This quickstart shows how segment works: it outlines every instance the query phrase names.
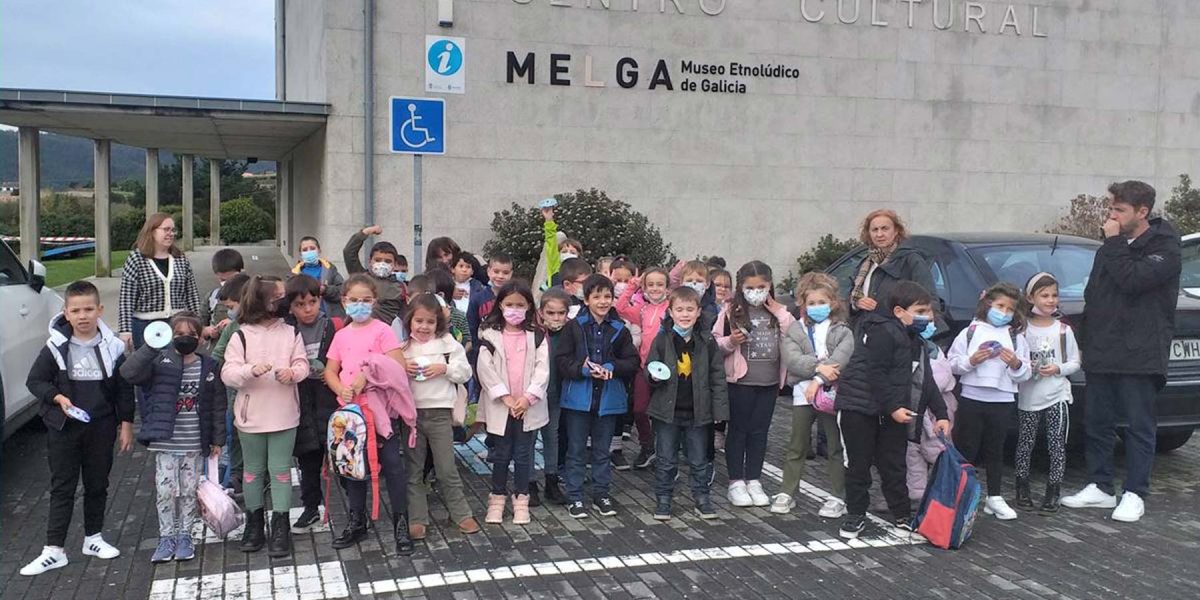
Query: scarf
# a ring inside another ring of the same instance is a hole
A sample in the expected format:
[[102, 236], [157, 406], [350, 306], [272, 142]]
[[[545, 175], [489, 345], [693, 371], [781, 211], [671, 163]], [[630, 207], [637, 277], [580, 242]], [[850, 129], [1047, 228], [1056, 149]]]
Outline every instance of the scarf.
[[889, 259], [891, 255], [897, 248], [897, 244], [885, 248], [880, 248], [874, 247], [869, 250], [867, 259], [862, 262], [854, 278], [851, 296], [851, 303], [856, 305], [859, 299], [865, 298], [869, 290], [863, 289], [867, 276], [873, 266], [878, 266], [883, 264]]

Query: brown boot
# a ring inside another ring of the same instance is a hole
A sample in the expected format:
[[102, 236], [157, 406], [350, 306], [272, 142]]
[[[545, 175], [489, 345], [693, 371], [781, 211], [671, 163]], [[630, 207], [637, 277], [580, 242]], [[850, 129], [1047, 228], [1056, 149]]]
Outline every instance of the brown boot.
[[426, 530], [426, 525], [422, 523], [410, 523], [409, 528], [409, 536], [412, 540], [417, 541], [425, 540], [427, 535]]
[[460, 533], [469, 535], [477, 533], [482, 530], [474, 517], [468, 516], [457, 524]]
[[[507, 496], [502, 494], [494, 494], [489, 494], [485, 519], [485, 523], [490, 524], [502, 524], [504, 512]], [[515, 501], [514, 503], [514, 512], [515, 510]]]
[[530, 500], [530, 494], [513, 495], [513, 523], [517, 525], [523, 525], [531, 523], [529, 508]]

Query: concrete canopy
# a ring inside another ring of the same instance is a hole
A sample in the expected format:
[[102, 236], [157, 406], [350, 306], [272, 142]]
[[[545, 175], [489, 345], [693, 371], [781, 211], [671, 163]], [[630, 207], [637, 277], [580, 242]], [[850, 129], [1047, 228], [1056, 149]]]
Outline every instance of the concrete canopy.
[[282, 158], [304, 139], [324, 126], [330, 109], [328, 104], [253, 100], [0, 88], [0, 123], [18, 127], [30, 127], [65, 135], [94, 139], [112, 140], [129, 146], [167, 150], [177, 154], [191, 154], [210, 158], [278, 160]]

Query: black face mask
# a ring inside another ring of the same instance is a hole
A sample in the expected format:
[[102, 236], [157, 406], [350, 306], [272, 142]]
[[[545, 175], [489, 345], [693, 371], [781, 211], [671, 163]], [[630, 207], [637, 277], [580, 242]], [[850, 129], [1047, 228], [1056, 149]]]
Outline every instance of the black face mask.
[[182, 355], [189, 355], [195, 352], [199, 343], [197, 336], [184, 335], [175, 337], [172, 341], [174, 349]]
[[290, 313], [290, 306], [288, 305], [281, 299], [278, 303], [275, 309], [275, 316], [279, 318], [286, 318]]

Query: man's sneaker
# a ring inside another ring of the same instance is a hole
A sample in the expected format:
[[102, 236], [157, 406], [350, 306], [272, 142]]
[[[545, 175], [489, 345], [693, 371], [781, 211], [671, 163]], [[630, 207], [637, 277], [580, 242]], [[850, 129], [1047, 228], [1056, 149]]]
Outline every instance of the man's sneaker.
[[671, 498], [666, 496], [658, 498], [656, 508], [653, 515], [653, 519], [661, 521], [667, 521], [671, 519]]
[[183, 561], [192, 560], [195, 556], [194, 544], [190, 534], [177, 535], [174, 556], [175, 561]]
[[1144, 515], [1144, 501], [1137, 493], [1125, 491], [1119, 504], [1110, 517], [1116, 521], [1131, 523], [1136, 522]]
[[771, 502], [770, 497], [765, 493], [759, 480], [752, 480], [747, 482], [746, 486], [747, 492], [752, 500], [752, 504], [757, 507], [763, 507], [768, 506]]
[[308, 532], [312, 526], [316, 525], [321, 520], [319, 509], [315, 508], [306, 508], [291, 526], [292, 532], [300, 534]]
[[902, 519], [896, 519], [893, 523], [893, 527], [901, 532], [906, 533], [912, 533], [914, 530], [911, 524], [911, 518], [906, 518]]
[[865, 528], [865, 515], [848, 516], [844, 519], [839, 531], [839, 536], [845, 539], [856, 539]]
[[726, 436], [725, 432], [719, 431], [714, 431], [714, 450], [717, 452], [724, 452], [726, 443]]
[[730, 503], [736, 507], [749, 507], [753, 505], [753, 501], [747, 490], [747, 484], [743, 481], [735, 481], [730, 484], [728, 490], [728, 498]]
[[611, 452], [611, 462], [614, 469], [620, 471], [630, 470], [631, 467], [624, 457], [622, 450], [615, 450]]
[[706, 495], [700, 497], [695, 500], [696, 508], [699, 515], [702, 519], [709, 520], [714, 520], [718, 518], [718, 515], [710, 496], [706, 494]]
[[795, 501], [789, 494], [783, 493], [778, 493], [772, 500], [769, 510], [771, 513], [778, 514], [788, 514], [795, 506]]
[[569, 515], [573, 518], [578, 519], [587, 518], [589, 515], [584, 506], [583, 501], [574, 501], [569, 503], [567, 508]]
[[607, 517], [616, 515], [617, 513], [616, 506], [610, 498], [606, 496], [597, 498], [593, 501], [593, 508], [597, 511], [599, 515]]
[[120, 555], [120, 551], [105, 541], [100, 533], [92, 536], [85, 537], [82, 549], [82, 554], [96, 557], [107, 560], [116, 558]]
[[155, 552], [152, 554], [151, 563], [165, 563], [173, 560], [176, 547], [176, 540], [172, 537], [161, 537]]
[[830, 497], [824, 503], [818, 513], [820, 517], [832, 519], [844, 516], [847, 512], [845, 502], [838, 498]]
[[985, 499], [984, 514], [993, 515], [1000, 520], [1013, 520], [1017, 519], [1017, 514], [1006, 502], [1002, 496], [990, 496]]
[[1095, 483], [1091, 483], [1078, 493], [1061, 498], [1061, 505], [1070, 508], [1115, 508], [1117, 505], [1117, 499], [1115, 495], [1104, 493]]
[[45, 546], [41, 554], [31, 562], [20, 570], [20, 574], [24, 576], [32, 576], [41, 574], [51, 570], [63, 567], [68, 564], [68, 559], [63, 548], [59, 547]]
[[651, 449], [642, 449], [639, 453], [634, 462], [633, 467], [636, 469], [645, 469], [652, 465], [655, 459], [655, 452]]

